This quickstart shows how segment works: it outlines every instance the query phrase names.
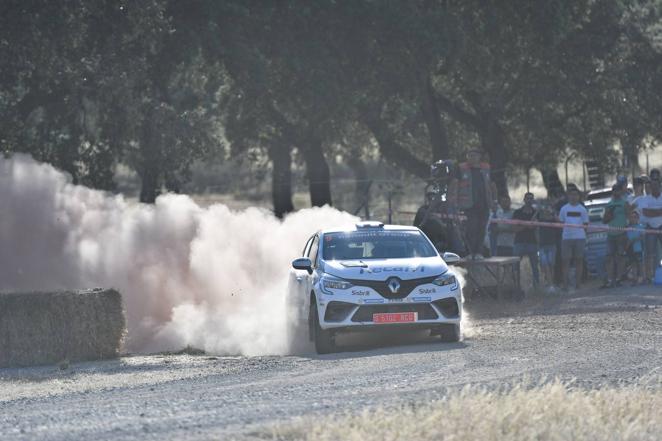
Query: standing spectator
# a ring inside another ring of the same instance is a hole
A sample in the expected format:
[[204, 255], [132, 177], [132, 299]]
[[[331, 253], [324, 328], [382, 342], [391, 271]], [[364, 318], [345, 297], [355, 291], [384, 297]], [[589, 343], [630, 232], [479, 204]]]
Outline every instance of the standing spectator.
[[638, 212], [633, 210], [629, 215], [629, 229], [627, 232], [627, 251], [628, 261], [634, 266], [635, 276], [632, 285], [641, 284], [643, 280], [643, 249], [644, 233], [642, 230], [646, 227], [640, 223], [640, 216]]
[[579, 190], [575, 188], [568, 189], [568, 196], [569, 202], [562, 207], [559, 216], [560, 221], [567, 225], [563, 228], [562, 237], [562, 245], [563, 287], [566, 291], [569, 286], [569, 272], [570, 264], [574, 259], [575, 269], [576, 288], [580, 288], [580, 282], [583, 272], [583, 263], [586, 240], [586, 226], [588, 226], [589, 220], [588, 213], [585, 207], [580, 204], [580, 195]]
[[[491, 237], [491, 251], [493, 256], [513, 256], [514, 253], [513, 248], [515, 232], [513, 226], [511, 225], [500, 223], [492, 223], [490, 227], [493, 237]], [[511, 200], [509, 196], [505, 195], [499, 198], [499, 207], [493, 215], [493, 219], [502, 219], [509, 220], [513, 218], [513, 214], [514, 212], [511, 207]]]
[[646, 268], [645, 278], [650, 281], [654, 276], [657, 261], [659, 261], [657, 252], [658, 244], [662, 242], [662, 203], [661, 184], [659, 179], [651, 179], [651, 194], [647, 195], [642, 201], [640, 205], [644, 217], [642, 221], [648, 229], [658, 230], [660, 234], [646, 234], [645, 240]]
[[496, 209], [496, 203], [493, 198], [493, 190], [490, 175], [490, 164], [481, 161], [482, 152], [478, 149], [470, 149], [467, 154], [467, 161], [459, 164], [456, 177], [451, 182], [449, 189], [449, 199], [452, 207], [462, 210], [467, 217], [466, 226], [466, 235], [471, 259], [483, 259], [481, 252], [483, 246], [487, 224], [491, 208]]
[[[624, 256], [626, 251], [627, 237], [625, 231], [609, 230], [607, 233], [607, 245], [606, 272], [607, 278], [602, 287], [609, 288], [620, 285], [619, 278], [623, 271]], [[627, 226], [628, 222], [628, 214], [629, 206], [625, 199], [624, 188], [622, 183], [617, 183], [612, 188], [612, 197], [606, 206], [603, 218], [603, 222], [612, 228], [623, 228]]]
[[[616, 179], [616, 184], [621, 186], [623, 190], [623, 198], [628, 204], [632, 203], [633, 199], [634, 199], [634, 195], [628, 191], [628, 181], [627, 176], [623, 175], [624, 174], [619, 174]], [[627, 224], [627, 220], [626, 218], [626, 222]]]
[[[554, 273], [556, 261], [557, 245], [560, 239], [561, 228], [551, 227], [540, 227], [539, 232], [539, 259], [544, 283], [548, 292], [551, 293], [557, 292], [554, 281]], [[540, 210], [538, 217], [540, 221], [552, 223], [556, 221], [556, 215], [552, 208], [548, 206]]]
[[651, 169], [649, 176], [651, 180], [658, 180], [658, 181], [662, 180], [661, 174], [659, 169]]
[[631, 209], [638, 212], [639, 216], [641, 216], [641, 211], [639, 207], [639, 202], [643, 199], [644, 195], [645, 197], [644, 190], [645, 181], [642, 176], [634, 178], [633, 183], [633, 193], [634, 191], [633, 198], [631, 204]]
[[[538, 245], [536, 235], [536, 227], [522, 225], [516, 227], [514, 241], [514, 252], [516, 256], [522, 257], [526, 256], [529, 260], [532, 269], [533, 283], [534, 288], [538, 288], [539, 282], [538, 255]], [[534, 197], [533, 193], [527, 192], [524, 197], [524, 205], [513, 213], [513, 220], [530, 221], [536, 220], [537, 216], [537, 212], [533, 205], [534, 201]]]
[[568, 183], [566, 191], [556, 201], [554, 205], [555, 210], [557, 214], [558, 214], [563, 206], [569, 202], [568, 193], [575, 190], [579, 192], [580, 196], [580, 205], [585, 206], [581, 199], [581, 192], [575, 183]]

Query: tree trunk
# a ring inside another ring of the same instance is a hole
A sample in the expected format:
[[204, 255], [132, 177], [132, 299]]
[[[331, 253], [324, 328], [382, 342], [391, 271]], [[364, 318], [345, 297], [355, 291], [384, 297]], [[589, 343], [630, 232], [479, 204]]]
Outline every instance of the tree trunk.
[[164, 176], [164, 183], [165, 189], [169, 192], [179, 194], [181, 193], [181, 187], [182, 187], [180, 179], [175, 172], [166, 172]]
[[563, 196], [564, 192], [564, 188], [556, 167], [551, 167], [547, 168], [540, 169], [542, 175], [543, 183], [547, 191], [548, 197], [559, 197]]
[[376, 119], [369, 119], [367, 118], [363, 121], [370, 130], [378, 144], [381, 155], [388, 161], [410, 173], [423, 179], [429, 178], [430, 170], [430, 166], [416, 157], [408, 150], [397, 142], [389, 131], [385, 123]]
[[355, 152], [347, 158], [347, 164], [353, 172], [356, 180], [355, 189], [356, 201], [357, 205], [353, 214], [358, 214], [363, 208], [365, 220], [370, 218], [369, 201], [369, 195], [371, 183], [368, 179], [368, 172], [365, 163], [359, 155], [358, 152]]
[[488, 117], [484, 128], [481, 132], [481, 140], [482, 146], [489, 156], [492, 170], [492, 179], [496, 186], [498, 197], [505, 196], [509, 196], [506, 173], [506, 167], [508, 160], [508, 153], [505, 147], [504, 136], [503, 130], [494, 118]]
[[430, 139], [432, 150], [432, 160], [435, 161], [443, 159], [448, 159], [450, 156], [450, 151], [446, 129], [443, 122], [437, 103], [434, 90], [429, 78], [428, 77], [423, 94], [422, 111]]
[[294, 211], [292, 199], [292, 181], [291, 158], [291, 151], [290, 147], [281, 141], [276, 141], [269, 149], [268, 154], [273, 166], [272, 177], [272, 198], [275, 217], [281, 218], [288, 213]]
[[158, 171], [152, 163], [146, 162], [143, 166], [140, 174], [141, 180], [140, 202], [152, 204], [154, 203], [159, 193], [159, 186]]
[[322, 143], [318, 140], [309, 140], [308, 145], [301, 149], [306, 165], [311, 203], [312, 206], [317, 206], [332, 205], [332, 200], [330, 188], [330, 170], [322, 149]]
[[621, 139], [621, 142], [623, 154], [623, 173], [626, 175], [631, 174], [631, 179], [639, 175], [641, 171], [639, 164], [638, 155], [639, 152], [638, 147], [638, 142], [631, 139]]
[[140, 142], [140, 148], [141, 160], [139, 173], [141, 178], [141, 183], [140, 202], [145, 203], [153, 204], [159, 194], [160, 186], [160, 164], [157, 152], [158, 150], [154, 144], [156, 141], [152, 125], [153, 121], [153, 112], [151, 109], [147, 114], [142, 126], [142, 138]]

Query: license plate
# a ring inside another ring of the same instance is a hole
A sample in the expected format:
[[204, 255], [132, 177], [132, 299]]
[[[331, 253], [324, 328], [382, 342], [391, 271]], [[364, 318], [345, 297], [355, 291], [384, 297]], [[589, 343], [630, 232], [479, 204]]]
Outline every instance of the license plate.
[[373, 322], [377, 324], [402, 323], [406, 323], [413, 322], [417, 321], [417, 312], [404, 312], [400, 313], [381, 313], [373, 314]]

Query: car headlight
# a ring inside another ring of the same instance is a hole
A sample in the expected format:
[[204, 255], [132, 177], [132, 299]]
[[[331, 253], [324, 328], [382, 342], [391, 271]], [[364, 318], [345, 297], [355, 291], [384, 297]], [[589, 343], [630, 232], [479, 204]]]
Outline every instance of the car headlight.
[[456, 277], [451, 273], [446, 273], [436, 278], [432, 283], [438, 286], [450, 286], [451, 290], [455, 290], [459, 287]]
[[336, 278], [332, 278], [324, 277], [322, 280], [322, 291], [328, 294], [334, 294], [328, 290], [345, 290], [351, 288], [353, 285], [349, 282]]

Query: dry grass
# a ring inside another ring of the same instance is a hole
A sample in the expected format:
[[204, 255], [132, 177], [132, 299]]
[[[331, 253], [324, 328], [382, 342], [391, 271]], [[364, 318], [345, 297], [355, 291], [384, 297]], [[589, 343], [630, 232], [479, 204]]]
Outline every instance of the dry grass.
[[369, 410], [353, 415], [301, 419], [291, 425], [274, 428], [273, 439], [282, 440], [423, 440], [602, 440], [662, 440], [662, 378], [637, 385], [587, 390], [572, 387], [556, 382], [536, 387], [519, 386], [504, 392], [467, 388], [442, 400], [420, 406], [413, 406], [391, 409]]
[[0, 367], [23, 366], [42, 364], [53, 364], [72, 361], [93, 360], [118, 357], [125, 330], [125, 318], [123, 313], [121, 296], [116, 290], [98, 290], [49, 293], [0, 293]]

